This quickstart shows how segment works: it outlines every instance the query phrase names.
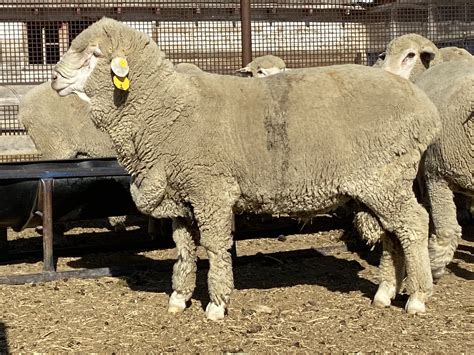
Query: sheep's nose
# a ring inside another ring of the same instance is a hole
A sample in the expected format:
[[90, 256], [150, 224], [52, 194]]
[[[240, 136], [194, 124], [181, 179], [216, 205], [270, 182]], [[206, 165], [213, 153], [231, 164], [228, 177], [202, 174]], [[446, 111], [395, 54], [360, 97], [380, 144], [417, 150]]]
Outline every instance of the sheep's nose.
[[53, 81], [57, 79], [58, 77], [58, 75], [56, 71], [54, 70], [53, 69], [51, 77]]

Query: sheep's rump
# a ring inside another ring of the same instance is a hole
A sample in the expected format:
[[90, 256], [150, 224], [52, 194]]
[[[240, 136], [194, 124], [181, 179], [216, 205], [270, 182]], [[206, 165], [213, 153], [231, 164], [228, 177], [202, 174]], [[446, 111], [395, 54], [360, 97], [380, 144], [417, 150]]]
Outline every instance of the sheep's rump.
[[[268, 203], [272, 210], [282, 201], [277, 210], [290, 210], [305, 205], [294, 196], [303, 196], [308, 199], [319, 196], [330, 196], [334, 191], [334, 198], [339, 198], [341, 193], [353, 180], [362, 181], [406, 153], [413, 154], [425, 149], [439, 129], [439, 120], [436, 108], [422, 91], [406, 80], [381, 70], [354, 65], [337, 66], [296, 70], [260, 79], [247, 79], [207, 74], [199, 76], [187, 77], [198, 97], [195, 119], [188, 123], [189, 131], [193, 133], [186, 142], [186, 148], [193, 159], [193, 165], [216, 166], [222, 164], [239, 183], [243, 196], [248, 196], [248, 200], [263, 202], [261, 208]], [[331, 198], [314, 208], [318, 209], [332, 203]]]

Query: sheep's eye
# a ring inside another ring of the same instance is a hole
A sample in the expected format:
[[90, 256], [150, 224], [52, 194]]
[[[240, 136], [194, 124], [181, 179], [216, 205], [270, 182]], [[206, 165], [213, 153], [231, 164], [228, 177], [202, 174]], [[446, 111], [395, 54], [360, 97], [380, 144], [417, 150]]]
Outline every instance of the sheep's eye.
[[413, 52], [409, 52], [407, 55], [408, 58], [414, 58], [416, 54]]
[[383, 52], [379, 54], [378, 57], [379, 59], [384, 60], [385, 60], [386, 54], [387, 53]]

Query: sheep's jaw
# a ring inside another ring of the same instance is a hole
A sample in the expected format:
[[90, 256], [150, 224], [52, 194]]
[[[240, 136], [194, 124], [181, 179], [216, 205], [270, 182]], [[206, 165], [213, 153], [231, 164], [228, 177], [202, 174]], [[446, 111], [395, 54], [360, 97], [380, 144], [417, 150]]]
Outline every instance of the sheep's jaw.
[[76, 94], [85, 101], [90, 103], [90, 98], [84, 93], [84, 87], [90, 75], [94, 69], [101, 54], [98, 47], [88, 47], [86, 50], [80, 53], [72, 52], [67, 52], [62, 59], [54, 68], [52, 74], [52, 88], [61, 96], [66, 96], [72, 94]]

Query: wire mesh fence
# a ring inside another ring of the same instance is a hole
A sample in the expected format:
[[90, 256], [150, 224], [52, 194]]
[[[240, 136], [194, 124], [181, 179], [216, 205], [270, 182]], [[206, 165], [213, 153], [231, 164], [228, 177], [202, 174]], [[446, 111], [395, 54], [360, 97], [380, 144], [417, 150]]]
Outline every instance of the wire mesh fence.
[[[9, 0], [0, 3], [0, 83], [17, 84], [44, 82], [49, 78], [52, 67], [67, 49], [75, 36], [92, 23], [103, 16], [108, 16], [125, 22], [152, 37], [174, 62], [192, 62], [207, 71], [229, 74], [240, 67], [242, 46], [240, 14], [240, 1], [231, 0], [127, 1], [106, 0], [76, 1], [47, 0], [30, 2]], [[287, 61], [289, 67], [300, 67], [347, 63], [372, 64], [375, 57], [392, 38], [403, 34], [413, 32], [426, 36], [442, 47], [454, 45], [465, 48], [472, 52], [474, 48], [474, 2], [470, 0], [401, 0], [397, 1], [383, 0], [321, 0], [317, 1], [297, 0], [250, 0], [252, 44], [253, 55], [272, 54], [280, 56]]]
[[26, 130], [20, 123], [17, 119], [18, 111], [18, 105], [0, 105], [0, 135], [22, 135], [26, 134]]
[[104, 16], [120, 20], [149, 35], [174, 63], [187, 62], [194, 63], [206, 71], [224, 74], [232, 74], [243, 65], [243, 27], [247, 24], [241, 21], [242, 5], [249, 4], [251, 21], [247, 40], [251, 41], [251, 57], [269, 54], [281, 56], [290, 68], [349, 63], [372, 65], [391, 39], [406, 33], [417, 33], [429, 38], [440, 47], [455, 46], [474, 52], [474, 1], [470, 0], [246, 0], [148, 0], [136, 1], [114, 0], [39, 0], [35, 1], [19, 0], [0, 1], [0, 85], [14, 85], [37, 84], [48, 80], [53, 66], [66, 51], [75, 37], [92, 23]]

